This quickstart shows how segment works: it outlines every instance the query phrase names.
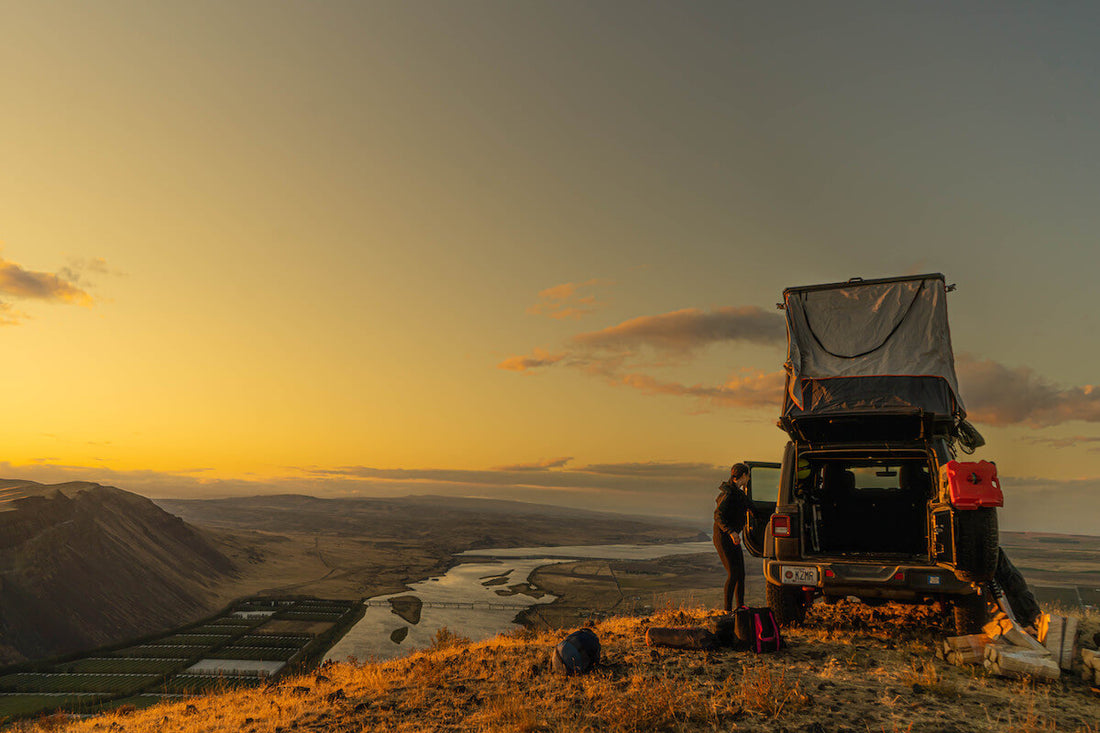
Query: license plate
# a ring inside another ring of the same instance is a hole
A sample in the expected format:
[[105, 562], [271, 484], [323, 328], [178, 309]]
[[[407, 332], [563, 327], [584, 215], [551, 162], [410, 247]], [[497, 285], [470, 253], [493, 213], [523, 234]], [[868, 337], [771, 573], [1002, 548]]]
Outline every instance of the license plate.
[[817, 567], [795, 566], [781, 566], [780, 571], [780, 577], [783, 584], [798, 585], [817, 585], [819, 576]]

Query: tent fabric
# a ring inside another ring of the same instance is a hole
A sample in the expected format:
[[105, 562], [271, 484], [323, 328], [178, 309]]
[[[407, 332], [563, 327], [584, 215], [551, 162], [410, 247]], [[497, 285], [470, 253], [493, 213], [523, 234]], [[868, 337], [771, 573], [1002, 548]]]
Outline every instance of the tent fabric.
[[[842, 283], [837, 285], [787, 289], [784, 294], [788, 330], [787, 399], [801, 410], [805, 410], [804, 391], [839, 391], [821, 380], [864, 377], [933, 378], [945, 380], [953, 400], [936, 399], [912, 406], [941, 414], [946, 408], [965, 416], [958, 386], [947, 316], [946, 289], [942, 274], [904, 279]], [[831, 409], [862, 409], [869, 405], [897, 405], [908, 402], [907, 393], [918, 397], [928, 389], [917, 383], [898, 391], [905, 380], [853, 381], [838, 392], [852, 394], [851, 385], [859, 385], [856, 404], [826, 399]], [[805, 390], [809, 381], [814, 382], [812, 390]]]
[[829, 412], [864, 412], [882, 410], [919, 409], [939, 415], [953, 415], [955, 411], [951, 393], [945, 380], [935, 377], [874, 376], [866, 377], [834, 378], [817, 380], [803, 380], [802, 406], [795, 406], [791, 400], [787, 400], [785, 415], [797, 417], [803, 414], [819, 414]]

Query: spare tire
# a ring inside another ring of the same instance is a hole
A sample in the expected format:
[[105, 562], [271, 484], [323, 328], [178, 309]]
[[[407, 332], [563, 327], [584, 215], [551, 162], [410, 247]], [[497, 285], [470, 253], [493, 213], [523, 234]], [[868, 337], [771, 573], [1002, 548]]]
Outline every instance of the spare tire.
[[971, 510], [955, 510], [956, 575], [962, 580], [972, 582], [986, 582], [993, 578], [997, 566], [999, 543], [999, 537], [996, 510], [990, 506]]
[[957, 635], [965, 635], [976, 634], [982, 631], [982, 627], [988, 620], [987, 604], [983, 595], [974, 594], [957, 598], [953, 603], [953, 613]]
[[776, 619], [781, 627], [795, 626], [800, 625], [804, 622], [808, 605], [805, 593], [801, 587], [781, 585], [775, 585], [766, 581], [766, 600]]

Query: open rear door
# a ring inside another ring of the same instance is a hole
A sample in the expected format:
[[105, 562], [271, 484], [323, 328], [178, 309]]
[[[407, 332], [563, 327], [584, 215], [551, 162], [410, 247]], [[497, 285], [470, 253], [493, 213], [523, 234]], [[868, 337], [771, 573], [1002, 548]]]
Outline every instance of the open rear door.
[[750, 479], [747, 492], [752, 505], [748, 523], [743, 534], [744, 543], [749, 552], [756, 557], [762, 557], [766, 529], [776, 508], [781, 475], [781, 463], [745, 461], [750, 470]]

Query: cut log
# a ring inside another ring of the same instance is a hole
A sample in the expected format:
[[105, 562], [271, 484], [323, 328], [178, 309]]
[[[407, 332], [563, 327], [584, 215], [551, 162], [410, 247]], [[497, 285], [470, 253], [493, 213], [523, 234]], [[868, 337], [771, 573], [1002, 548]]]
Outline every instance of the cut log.
[[1000, 638], [1018, 647], [1044, 653], [1049, 653], [1045, 646], [1024, 631], [1020, 625], [1001, 613], [983, 627], [983, 632], [992, 639]]
[[1041, 652], [1020, 648], [1005, 647], [997, 650], [996, 661], [992, 663], [992, 671], [996, 674], [1019, 677], [1027, 676], [1041, 679], [1054, 680], [1060, 678], [1060, 667], [1046, 651]]
[[1071, 670], [1075, 656], [1076, 639], [1078, 626], [1078, 620], [1074, 617], [1065, 617], [1063, 637], [1060, 654], [1055, 656], [1057, 656], [1061, 669]]
[[948, 637], [944, 642], [947, 660], [953, 664], [959, 665], [968, 664], [981, 664], [985, 655], [985, 647], [991, 643], [990, 637], [985, 634], [974, 634], [962, 636]]
[[1045, 648], [1051, 653], [1054, 658], [1060, 660], [1062, 643], [1065, 625], [1065, 618], [1059, 615], [1049, 615], [1046, 632], [1040, 639], [1043, 643]]
[[650, 627], [646, 632], [645, 638], [647, 646], [663, 646], [684, 649], [715, 649], [718, 645], [718, 641], [714, 634], [702, 627], [686, 627], [682, 628], [666, 627]]

